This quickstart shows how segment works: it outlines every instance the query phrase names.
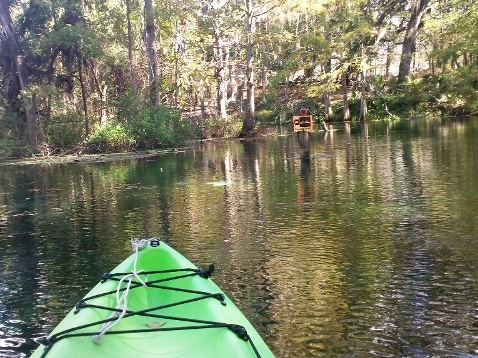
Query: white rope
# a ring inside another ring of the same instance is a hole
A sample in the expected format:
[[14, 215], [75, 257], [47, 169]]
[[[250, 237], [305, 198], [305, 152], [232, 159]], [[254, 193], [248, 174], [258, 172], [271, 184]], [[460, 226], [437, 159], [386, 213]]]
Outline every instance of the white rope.
[[[134, 253], [133, 269], [121, 278], [117, 286], [116, 293], [116, 310], [120, 310], [122, 312], [115, 311], [111, 313], [108, 319], [117, 319], [104, 323], [103, 325], [97, 334], [93, 337], [93, 341], [97, 344], [101, 344], [106, 333], [117, 324], [123, 318], [127, 311], [127, 300], [133, 279], [135, 278], [145, 287], [147, 287], [146, 282], [142, 280], [139, 276], [144, 270], [137, 271], [137, 266], [138, 254], [140, 250], [147, 246], [150, 240], [148, 239], [135, 239], [131, 238], [131, 243]], [[125, 288], [121, 293], [123, 284], [127, 280]]]

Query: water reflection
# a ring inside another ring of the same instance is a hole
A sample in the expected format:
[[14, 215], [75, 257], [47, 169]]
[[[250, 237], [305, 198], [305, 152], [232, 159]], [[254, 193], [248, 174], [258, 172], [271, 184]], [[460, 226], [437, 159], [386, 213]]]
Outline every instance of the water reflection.
[[31, 339], [47, 334], [79, 297], [85, 294], [102, 275], [129, 254], [128, 239], [133, 236], [160, 236], [200, 266], [216, 262], [215, 281], [234, 299], [260, 331], [279, 357], [360, 356], [465, 356], [478, 354], [478, 271], [475, 267], [478, 257], [478, 225], [476, 220], [478, 145], [478, 121], [404, 121], [335, 125], [336, 132], [310, 134], [311, 160], [300, 160], [295, 135], [241, 142], [207, 143], [187, 151], [146, 160], [128, 160], [111, 163], [9, 167], [0, 168], [0, 356], [27, 355], [35, 345]]

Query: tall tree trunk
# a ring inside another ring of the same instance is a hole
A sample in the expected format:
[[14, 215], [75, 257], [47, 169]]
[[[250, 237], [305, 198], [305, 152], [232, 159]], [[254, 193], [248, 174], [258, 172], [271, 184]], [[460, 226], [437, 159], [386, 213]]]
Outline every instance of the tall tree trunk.
[[[176, 20], [175, 25], [173, 41], [174, 55], [174, 73], [173, 100], [173, 106], [178, 108], [178, 98], [182, 97], [182, 92], [184, 88], [182, 84], [184, 76], [182, 74], [182, 69], [184, 65], [184, 58], [186, 54], [186, 50], [188, 47], [187, 42], [188, 30], [188, 26], [187, 22], [185, 18], [181, 17], [180, 19]], [[184, 16], [188, 16], [185, 13]]]
[[90, 62], [91, 72], [92, 72], [96, 89], [100, 96], [100, 123], [102, 126], [106, 124], [107, 118], [107, 91], [108, 87], [106, 83], [102, 82], [101, 85], [98, 76], [98, 72], [93, 61]]
[[219, 85], [218, 92], [219, 96], [218, 100], [221, 118], [226, 119], [227, 117], [227, 83], [221, 76], [221, 80], [219, 81]]
[[213, 34], [213, 38], [214, 50], [216, 66], [216, 81], [217, 89], [216, 87], [217, 108], [220, 114], [221, 118], [226, 119], [227, 117], [226, 105], [227, 103], [227, 83], [225, 79], [226, 67], [225, 58], [224, 47], [220, 38], [219, 29], [215, 27]]
[[[333, 111], [331, 103], [331, 97], [330, 88], [326, 88], [323, 94], [324, 114], [325, 118], [323, 122], [323, 126], [328, 129], [327, 125], [324, 123], [329, 121], [330, 121], [333, 115]], [[325, 5], [326, 10], [324, 14], [324, 34], [325, 40], [329, 43], [331, 42], [330, 37], [331, 37], [330, 32], [330, 12], [329, 5]], [[331, 82], [330, 80], [332, 69], [332, 61], [331, 57], [327, 57], [323, 64], [325, 75], [327, 79], [327, 82]]]
[[137, 91], [137, 84], [136, 75], [134, 67], [133, 49], [133, 45], [132, 28], [130, 15], [131, 11], [131, 0], [126, 0], [126, 10], [127, 28], [128, 50], [128, 57], [130, 69], [131, 79], [131, 87], [133, 91]]
[[[332, 117], [333, 113], [330, 96], [330, 92], [328, 89], [324, 91], [323, 96], [324, 111], [325, 121], [329, 121]], [[325, 65], [325, 74], [328, 76], [331, 72], [331, 60], [330, 58], [326, 60]]]
[[199, 91], [199, 101], [201, 117], [201, 124], [207, 117], [207, 115], [205, 101], [204, 96], [205, 98], [204, 91], [205, 93], [204, 85], [202, 82]]
[[5, 0], [0, 0], [0, 24], [3, 29], [3, 38], [0, 38], [4, 53], [10, 60], [20, 85], [21, 92], [18, 93], [16, 97], [21, 97], [23, 103], [26, 119], [26, 125], [23, 134], [26, 140], [26, 144], [31, 147], [36, 152], [39, 146], [44, 140], [43, 133], [35, 115], [35, 103], [34, 96], [30, 94], [28, 89], [29, 85], [29, 72], [24, 62], [24, 57], [17, 41], [17, 36], [9, 10], [9, 1]]
[[347, 72], [344, 72], [341, 77], [341, 81], [342, 93], [343, 104], [342, 117], [343, 121], [349, 121], [350, 119], [350, 112], [348, 100], [347, 78]]
[[152, 0], [145, 0], [144, 4], [145, 18], [146, 28], [145, 30], [146, 34], [146, 38], [147, 52], [149, 63], [150, 96], [151, 104], [155, 105], [160, 103], [161, 94], [160, 91], [160, 86], [158, 72], [156, 38], [154, 18], [153, 5]]
[[333, 115], [333, 112], [330, 97], [330, 91], [325, 91], [323, 94], [324, 113], [325, 121], [330, 121]]
[[392, 62], [392, 57], [393, 53], [392, 46], [389, 42], [389, 44], [387, 44], [387, 50], [385, 69], [385, 78], [388, 79], [390, 73], [390, 69]]
[[407, 77], [409, 76], [411, 68], [412, 57], [415, 50], [416, 42], [417, 37], [420, 23], [430, 1], [431, 0], [414, 0], [411, 11], [410, 19], [409, 19], [403, 43], [398, 77], [399, 82], [404, 82]]
[[362, 59], [361, 64], [361, 94], [360, 109], [359, 120], [364, 122], [367, 118], [368, 113], [367, 102], [367, 65], [368, 57], [365, 52], [364, 47], [362, 42], [361, 47], [361, 55]]
[[255, 94], [254, 77], [253, 60], [254, 62], [253, 43], [252, 39], [253, 37], [254, 22], [253, 9], [253, 0], [246, 0], [246, 35], [247, 39], [246, 48], [246, 92], [247, 102], [245, 108], [242, 132], [244, 134], [253, 130], [255, 126]]
[[366, 121], [368, 114], [367, 100], [366, 89], [367, 84], [366, 83], [365, 75], [363, 72], [362, 76], [361, 93], [360, 109], [359, 120], [362, 121]]
[[87, 94], [83, 76], [83, 58], [81, 52], [81, 50], [78, 50], [78, 67], [79, 79], [82, 96], [83, 111], [85, 123], [85, 137], [88, 136], [89, 132], [88, 105], [87, 102]]
[[237, 86], [236, 99], [236, 106], [239, 113], [243, 113], [244, 109], [243, 102], [243, 94], [244, 86], [243, 84], [239, 84], [241, 85]]

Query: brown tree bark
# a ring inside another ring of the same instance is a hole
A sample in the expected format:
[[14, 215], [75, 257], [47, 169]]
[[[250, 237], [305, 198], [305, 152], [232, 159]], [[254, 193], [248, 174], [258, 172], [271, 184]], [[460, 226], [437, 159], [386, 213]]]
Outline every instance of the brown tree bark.
[[[331, 95], [329, 90], [325, 90], [323, 94], [323, 98], [324, 110], [325, 121], [329, 121], [332, 117], [333, 116], [333, 112], [331, 102]], [[325, 62], [325, 67], [324, 65], [325, 72], [328, 76], [331, 72], [331, 59], [327, 59]]]
[[227, 54], [221, 38], [219, 33], [219, 29], [215, 26], [213, 34], [213, 41], [215, 58], [216, 66], [215, 74], [216, 78], [216, 83], [217, 107], [220, 114], [221, 118], [226, 119], [227, 117], [227, 87], [226, 74]]
[[156, 30], [154, 20], [153, 4], [152, 0], [145, 0], [144, 3], [145, 19], [146, 27], [145, 31], [147, 52], [149, 62], [149, 66], [150, 94], [151, 104], [155, 105], [160, 103], [161, 94], [160, 91], [160, 83], [158, 73], [157, 55], [156, 40]]
[[365, 74], [362, 74], [361, 94], [360, 109], [359, 120], [362, 121], [366, 121], [367, 119], [368, 114], [367, 99], [366, 89], [367, 83], [366, 84]]
[[419, 28], [422, 18], [425, 13], [430, 0], [413, 0], [412, 5], [410, 18], [408, 22], [402, 47], [401, 59], [400, 61], [398, 78], [399, 82], [404, 82], [407, 77], [409, 76], [411, 68], [412, 57], [415, 50], [416, 42]]
[[83, 111], [85, 123], [85, 136], [87, 136], [88, 135], [90, 130], [89, 126], [88, 109], [87, 94], [86, 87], [84, 82], [83, 73], [83, 58], [81, 54], [81, 51], [79, 49], [78, 54], [78, 65], [79, 79], [82, 96]]
[[0, 24], [3, 29], [3, 35], [1, 39], [3, 50], [11, 62], [12, 68], [19, 82], [20, 86], [17, 96], [22, 98], [26, 120], [26, 124], [23, 129], [23, 133], [21, 133], [24, 137], [28, 146], [30, 146], [33, 151], [37, 151], [44, 138], [40, 125], [37, 122], [35, 111], [35, 105], [34, 96], [29, 93], [29, 72], [24, 62], [24, 56], [18, 43], [17, 36], [9, 10], [9, 2], [6, 0], [0, 0]]
[[326, 91], [323, 93], [323, 97], [324, 111], [325, 121], [329, 121], [332, 118], [333, 114], [332, 105], [331, 107], [330, 91]]
[[365, 52], [363, 44], [361, 44], [361, 55], [362, 59], [361, 66], [361, 97], [360, 106], [359, 121], [365, 121], [368, 115], [367, 98], [367, 85], [368, 87], [367, 78], [367, 67], [368, 57]]
[[133, 91], [137, 91], [137, 84], [136, 75], [134, 67], [133, 48], [133, 41], [131, 21], [130, 17], [131, 9], [131, 0], [126, 0], [126, 13], [127, 27], [128, 49], [128, 57], [131, 75], [131, 87]]
[[253, 44], [252, 40], [254, 23], [253, 8], [253, 0], [246, 0], [246, 34], [247, 38], [246, 49], [246, 101], [242, 130], [242, 134], [245, 134], [251, 131], [255, 128], [255, 94], [254, 75], [253, 60], [254, 62]]
[[343, 103], [342, 116], [343, 121], [349, 121], [350, 119], [350, 112], [348, 100], [347, 78], [347, 72], [344, 72], [341, 77], [342, 98]]

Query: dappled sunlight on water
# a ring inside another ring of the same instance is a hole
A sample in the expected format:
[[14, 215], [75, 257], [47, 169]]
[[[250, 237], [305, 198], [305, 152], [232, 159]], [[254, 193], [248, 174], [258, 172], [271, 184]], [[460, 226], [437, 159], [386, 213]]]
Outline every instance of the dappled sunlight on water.
[[279, 357], [381, 356], [458, 356], [478, 356], [478, 223], [475, 218], [478, 199], [478, 121], [436, 121], [404, 121], [336, 126], [336, 132], [311, 134], [311, 161], [300, 160], [295, 135], [241, 142], [206, 143], [200, 147], [150, 160], [128, 160], [101, 164], [0, 167], [0, 356], [25, 356], [37, 345], [31, 340], [47, 334], [67, 312], [102, 276], [130, 253], [129, 242], [130, 237], [160, 236], [200, 267], [215, 262], [217, 269], [213, 278], [247, 315]]

